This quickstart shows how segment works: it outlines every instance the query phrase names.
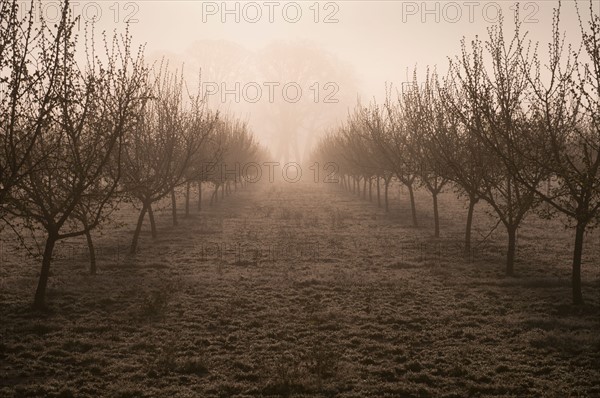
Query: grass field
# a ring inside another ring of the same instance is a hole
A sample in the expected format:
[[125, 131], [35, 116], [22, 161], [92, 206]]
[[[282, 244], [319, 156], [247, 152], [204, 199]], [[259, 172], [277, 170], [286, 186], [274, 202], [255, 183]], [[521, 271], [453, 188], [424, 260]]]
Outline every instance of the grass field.
[[505, 236], [502, 225], [483, 242], [495, 222], [479, 205], [473, 237], [479, 242], [471, 259], [463, 259], [461, 247], [466, 211], [451, 192], [440, 198], [442, 238], [434, 240], [429, 197], [423, 192], [418, 192], [420, 228], [411, 228], [407, 192], [394, 187], [389, 216], [374, 204], [326, 186], [289, 184], [257, 186], [238, 191], [218, 204], [180, 219], [180, 226], [173, 227], [167, 208], [158, 212], [159, 239], [152, 241], [146, 224], [138, 255], [126, 255], [137, 213], [125, 207], [118, 214], [123, 227], [107, 227], [97, 241], [99, 274], [89, 275], [85, 242], [64, 242], [58, 250], [49, 285], [49, 312], [36, 313], [29, 310], [40, 266], [21, 251], [14, 252], [11, 241], [3, 240], [0, 273], [0, 396], [111, 397], [222, 397], [236, 396], [403, 397], [452, 397], [475, 396], [516, 397], [600, 397], [600, 231], [587, 235], [583, 271], [585, 306], [571, 306], [570, 261], [573, 236], [558, 220], [543, 220], [532, 214], [519, 232], [516, 277], [504, 277]]

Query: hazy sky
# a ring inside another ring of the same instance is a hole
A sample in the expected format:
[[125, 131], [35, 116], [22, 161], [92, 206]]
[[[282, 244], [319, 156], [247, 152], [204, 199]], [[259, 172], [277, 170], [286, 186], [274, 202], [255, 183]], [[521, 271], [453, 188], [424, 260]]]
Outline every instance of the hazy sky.
[[[393, 1], [267, 1], [263, 2], [229, 1], [164, 1], [150, 0], [130, 2], [103, 1], [75, 3], [76, 10], [85, 20], [99, 14], [99, 29], [123, 28], [126, 18], [132, 18], [131, 29], [135, 42], [147, 42], [147, 55], [167, 54], [177, 62], [185, 62], [194, 66], [217, 62], [211, 49], [205, 45], [201, 51], [196, 51], [192, 61], [189, 49], [197, 42], [219, 40], [228, 43], [229, 49], [236, 48], [246, 55], [236, 61], [244, 64], [247, 54], [252, 54], [256, 65], [256, 55], [273, 42], [304, 42], [338, 58], [353, 73], [355, 83], [338, 89], [345, 92], [340, 101], [350, 101], [340, 108], [347, 109], [356, 98], [355, 94], [346, 91], [357, 91], [362, 98], [383, 97], [385, 82], [393, 82], [397, 85], [406, 80], [407, 68], [411, 70], [417, 64], [421, 70], [427, 65], [436, 65], [442, 74], [446, 69], [448, 56], [458, 54], [462, 37], [486, 36], [486, 28], [497, 21], [498, 11], [502, 10], [506, 18], [506, 27], [511, 27], [516, 3], [520, 6], [524, 29], [530, 31], [530, 38], [545, 44], [550, 39], [553, 8], [559, 5], [557, 1]], [[564, 1], [561, 24], [573, 42], [578, 42], [580, 35], [573, 1]], [[580, 0], [579, 5], [584, 19], [588, 17], [589, 0]], [[241, 109], [255, 125], [251, 110], [242, 106]], [[243, 82], [259, 78], [247, 70]], [[600, 10], [600, 0], [593, 0], [596, 11]], [[236, 112], [236, 103], [227, 107]], [[311, 63], [310, 59], [293, 62]], [[275, 78], [263, 75], [264, 80]]]
[[[137, 21], [132, 27], [136, 40], [147, 41], [149, 51], [184, 52], [194, 41], [212, 39], [233, 41], [252, 50], [257, 50], [274, 40], [308, 40], [313, 41], [353, 65], [357, 73], [367, 86], [376, 86], [387, 80], [398, 80], [406, 68], [415, 65], [437, 64], [445, 67], [447, 55], [457, 53], [461, 36], [484, 35], [486, 27], [497, 20], [497, 10], [502, 9], [507, 19], [512, 19], [514, 7], [518, 3], [525, 21], [524, 28], [530, 31], [532, 39], [546, 42], [550, 36], [552, 11], [558, 1], [398, 1], [299, 1], [295, 2], [277, 1], [253, 2], [239, 1], [167, 1], [147, 0], [133, 2], [121, 1], [117, 8], [113, 1], [94, 2], [102, 9], [102, 25], [114, 25], [115, 12], [118, 7], [121, 21], [131, 14]], [[573, 1], [564, 1], [562, 25], [573, 39], [578, 39], [577, 17], [574, 11]], [[86, 2], [81, 2], [81, 9], [86, 8], [88, 15], [94, 15], [95, 7], [85, 6]], [[580, 0], [580, 6], [585, 12], [589, 2]], [[596, 9], [600, 8], [600, 1], [595, 0]], [[302, 15], [294, 22], [299, 9]]]

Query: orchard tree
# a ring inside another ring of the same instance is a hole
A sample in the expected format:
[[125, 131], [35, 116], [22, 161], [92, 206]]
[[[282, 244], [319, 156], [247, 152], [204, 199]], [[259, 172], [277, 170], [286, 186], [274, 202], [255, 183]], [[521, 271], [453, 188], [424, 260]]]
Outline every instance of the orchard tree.
[[[490, 204], [506, 229], [508, 236], [508, 244], [506, 270], [507, 275], [513, 275], [517, 243], [517, 230], [526, 216], [539, 202], [537, 194], [515, 176], [514, 167], [527, 170], [533, 184], [537, 185], [548, 178], [548, 174], [546, 170], [523, 156], [521, 151], [513, 149], [530, 147], [527, 137], [536, 127], [531, 118], [531, 109], [526, 107], [531, 87], [524, 68], [521, 55], [529, 49], [522, 46], [524, 36], [520, 30], [521, 23], [518, 10], [515, 14], [515, 30], [513, 38], [507, 43], [504, 36], [502, 15], [499, 24], [488, 29], [488, 39], [484, 45], [492, 67], [491, 73], [485, 69], [483, 62], [483, 48], [478, 39], [472, 42], [472, 58], [468, 57], [463, 40], [463, 50], [461, 68], [456, 74], [464, 89], [470, 108], [479, 113], [483, 121], [482, 128], [472, 130], [487, 149], [486, 155], [489, 163], [495, 165], [484, 176], [484, 183], [480, 197]], [[505, 159], [510, 159], [510, 167]]]
[[59, 103], [56, 93], [64, 50], [63, 42], [71, 35], [72, 25], [67, 15], [69, 7], [69, 1], [60, 2], [61, 18], [54, 28], [48, 25], [43, 17], [37, 23], [37, 17], [34, 13], [36, 2], [32, 0], [28, 12], [24, 13], [19, 6], [25, 6], [26, 2], [14, 0], [0, 0], [0, 207], [5, 206], [15, 186], [31, 172], [37, 169], [42, 158], [34, 158], [33, 154], [36, 145], [52, 120], [52, 115]]
[[449, 181], [444, 160], [439, 154], [438, 142], [434, 138], [437, 133], [445, 127], [446, 120], [445, 113], [438, 100], [435, 88], [436, 74], [430, 74], [428, 69], [425, 84], [421, 86], [418, 83], [416, 69], [413, 76], [413, 83], [407, 91], [403, 93], [403, 101], [405, 110], [404, 114], [406, 126], [406, 146], [409, 157], [412, 161], [412, 168], [418, 176], [420, 182], [431, 194], [433, 202], [434, 226], [434, 235], [437, 239], [440, 234], [438, 200], [438, 196]]
[[[147, 87], [148, 99], [140, 112], [139, 122], [128, 137], [120, 157], [120, 168], [123, 188], [129, 198], [139, 205], [140, 212], [130, 248], [130, 253], [135, 253], [144, 219], [147, 212], [150, 220], [152, 237], [156, 238], [157, 234], [152, 205], [172, 193], [174, 189], [182, 183], [194, 158], [211, 132], [216, 116], [205, 110], [203, 101], [191, 101], [185, 102], [182, 94], [183, 82], [178, 72], [172, 72], [162, 64], [154, 70]], [[191, 111], [186, 107], [192, 107]]]
[[436, 130], [433, 139], [437, 142], [436, 146], [438, 153], [446, 166], [446, 175], [454, 184], [460, 196], [465, 196], [468, 200], [468, 210], [465, 231], [464, 252], [465, 258], [472, 255], [472, 230], [474, 210], [481, 197], [485, 177], [492, 167], [486, 154], [486, 148], [474, 131], [483, 130], [483, 123], [480, 113], [470, 107], [464, 89], [449, 77], [443, 84], [437, 83], [437, 89], [439, 97], [439, 104], [443, 110], [446, 122]]
[[41, 132], [33, 144], [26, 164], [29, 171], [17, 183], [7, 208], [11, 215], [22, 219], [33, 234], [41, 229], [46, 237], [40, 276], [34, 300], [34, 308], [44, 308], [46, 291], [54, 249], [57, 241], [87, 234], [103, 220], [107, 204], [111, 201], [117, 188], [119, 175], [106, 179], [112, 158], [119, 155], [124, 138], [134, 126], [139, 109], [140, 95], [145, 75], [141, 51], [137, 52], [132, 48], [130, 35], [126, 34], [119, 40], [114, 39], [112, 49], [107, 45], [104, 52], [107, 59], [102, 60], [93, 51], [93, 43], [87, 43], [88, 53], [88, 62], [85, 68], [80, 68], [75, 59], [76, 40], [72, 31], [76, 21], [65, 8], [61, 23], [63, 31], [56, 55], [56, 80], [49, 94], [57, 101], [46, 122], [40, 126]]
[[329, 183], [334, 182], [340, 184], [342, 188], [348, 191], [351, 190], [347, 181], [348, 166], [346, 164], [347, 160], [343, 153], [344, 150], [342, 142], [336, 130], [330, 130], [321, 137], [312, 155], [312, 159], [314, 167], [322, 168], [328, 170], [331, 168], [332, 172], [322, 179], [318, 178], [320, 173], [315, 173], [315, 182], [325, 182]]
[[[557, 212], [566, 216], [568, 225], [574, 227], [575, 231], [572, 266], [572, 299], [574, 304], [583, 304], [581, 280], [581, 270], [585, 232], [599, 221], [600, 209], [600, 16], [594, 12], [590, 1], [588, 28], [580, 19], [582, 51], [572, 51], [570, 47], [566, 48], [565, 38], [559, 30], [560, 8], [555, 9], [553, 23], [553, 39], [548, 46], [548, 61], [544, 69], [537, 53], [530, 57], [522, 56], [522, 61], [532, 87], [531, 106], [536, 129], [527, 136], [527, 146], [512, 145], [509, 149], [532, 162], [535, 166], [543, 168], [552, 179], [552, 183], [545, 187], [540, 184], [531, 168], [524, 169], [514, 162], [508, 151], [502, 152], [503, 157], [517, 178], [553, 208]], [[542, 78], [545, 68], [547, 79]]]
[[373, 156], [376, 156], [377, 162], [376, 166], [378, 178], [377, 182], [378, 196], [379, 203], [380, 188], [379, 181], [380, 177], [384, 184], [384, 207], [386, 212], [389, 212], [389, 189], [397, 164], [393, 162], [394, 155], [388, 151], [392, 148], [392, 139], [390, 130], [390, 126], [386, 111], [373, 102], [369, 107], [362, 110], [361, 120], [365, 127], [365, 133], [368, 140], [371, 144]]
[[409, 193], [412, 219], [412, 223], [414, 227], [418, 226], [416, 203], [414, 195], [414, 189], [418, 175], [418, 170], [415, 166], [410, 151], [411, 145], [409, 131], [408, 118], [406, 114], [407, 109], [400, 93], [396, 102], [388, 99], [385, 105], [389, 127], [385, 139], [380, 142], [380, 147], [384, 150], [389, 162], [394, 165], [394, 172], [399, 181], [407, 187]]
[[359, 118], [360, 114], [349, 115], [348, 122], [338, 130], [344, 148], [342, 155], [346, 157], [346, 161], [353, 176], [354, 185], [357, 189], [357, 195], [361, 198], [361, 192], [360, 185], [362, 180], [363, 184], [362, 197], [366, 199], [366, 187], [367, 181], [372, 174], [372, 169], [370, 163], [370, 157], [366, 150], [364, 135], [362, 132], [363, 126]]
[[215, 189], [211, 198], [211, 204], [218, 199], [218, 190], [221, 189], [221, 198], [230, 192], [232, 182], [237, 190], [237, 185], [248, 179], [247, 173], [250, 169], [247, 165], [255, 159], [255, 155], [258, 153], [259, 147], [246, 122], [231, 116], [221, 119], [216, 127], [215, 139], [217, 143], [217, 147], [219, 152], [219, 156], [213, 167], [208, 170], [207, 177], [214, 184]]

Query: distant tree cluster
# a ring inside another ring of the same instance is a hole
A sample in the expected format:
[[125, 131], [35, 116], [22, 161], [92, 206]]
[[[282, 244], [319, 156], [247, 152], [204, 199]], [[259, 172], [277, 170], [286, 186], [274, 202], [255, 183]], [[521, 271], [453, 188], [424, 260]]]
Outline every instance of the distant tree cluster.
[[186, 215], [189, 211], [191, 184], [196, 183], [200, 195], [203, 183], [215, 185], [214, 200], [220, 188], [223, 195], [247, 177], [240, 167], [236, 173], [219, 171], [226, 165], [251, 161], [264, 154], [246, 125], [233, 117], [224, 117], [206, 107], [204, 99], [198, 94], [191, 94], [180, 72], [169, 69], [168, 64], [148, 65], [143, 59], [144, 46], [134, 47], [128, 29], [121, 35], [103, 36], [101, 51], [97, 51], [92, 29], [86, 29], [84, 65], [77, 61], [77, 36], [74, 29], [79, 19], [71, 14], [68, 0], [62, 0], [60, 21], [49, 25], [41, 15], [34, 15], [33, 0], [28, 12], [21, 11], [17, 0], [0, 0], [0, 216], [3, 228], [9, 228], [20, 241], [43, 234], [45, 242], [41, 251], [41, 271], [34, 301], [34, 308], [43, 308], [54, 248], [58, 241], [85, 235], [90, 249], [91, 272], [96, 273], [92, 231], [109, 222], [119, 203], [126, 201], [133, 203], [141, 210], [130, 249], [135, 253], [144, 217], [149, 214], [153, 238], [157, 236], [151, 205], [170, 195], [173, 203], [173, 220], [177, 225], [176, 190], [185, 187]]
[[384, 186], [385, 208], [388, 212], [388, 188], [393, 177], [407, 188], [410, 196], [413, 225], [418, 223], [415, 199], [413, 193], [415, 186], [423, 187], [432, 195], [435, 224], [435, 236], [439, 237], [439, 217], [437, 197], [443, 189], [454, 188], [469, 202], [464, 248], [466, 253], [471, 252], [471, 230], [474, 208], [479, 201], [485, 201], [506, 229], [508, 237], [506, 273], [512, 276], [514, 269], [517, 230], [526, 216], [534, 211], [548, 217], [562, 214], [575, 233], [572, 266], [573, 303], [582, 305], [581, 268], [585, 232], [600, 222], [600, 18], [589, 1], [590, 20], [583, 23], [579, 7], [581, 43], [578, 47], [569, 47], [559, 27], [561, 6], [554, 10], [552, 40], [548, 45], [548, 60], [543, 63], [538, 55], [538, 47], [533, 45], [522, 30], [518, 10], [515, 15], [515, 31], [510, 39], [506, 38], [502, 22], [489, 28], [486, 40], [462, 41], [461, 54], [450, 59], [447, 76], [441, 77], [428, 68], [423, 81], [419, 82], [416, 69], [412, 82], [393, 99], [389, 94], [383, 106], [373, 102], [365, 106], [359, 103], [345, 123], [322, 139], [314, 154], [316, 161], [337, 163], [340, 184], [349, 191], [361, 193], [366, 198], [367, 185], [371, 199], [373, 181], [377, 187], [377, 200], [381, 207], [380, 184]]

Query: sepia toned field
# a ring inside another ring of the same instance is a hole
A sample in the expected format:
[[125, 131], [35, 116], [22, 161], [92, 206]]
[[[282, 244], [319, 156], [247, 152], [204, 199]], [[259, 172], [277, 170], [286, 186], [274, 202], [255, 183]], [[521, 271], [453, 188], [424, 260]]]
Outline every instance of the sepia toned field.
[[531, 214], [519, 232], [516, 277], [504, 276], [505, 234], [501, 225], [486, 239], [495, 222], [479, 204], [473, 238], [478, 242], [470, 259], [462, 256], [461, 247], [466, 210], [451, 192], [440, 198], [442, 238], [433, 239], [430, 199], [425, 192], [417, 192], [421, 227], [411, 227], [407, 192], [393, 187], [390, 215], [367, 201], [327, 185], [304, 184], [256, 185], [238, 191], [215, 205], [179, 218], [179, 226], [173, 227], [167, 203], [157, 214], [159, 239], [152, 241], [146, 224], [136, 256], [126, 254], [137, 214], [125, 205], [119, 212], [121, 227], [106, 226], [102, 236], [96, 235], [99, 275], [89, 275], [85, 241], [64, 242], [57, 250], [48, 291], [49, 310], [42, 313], [29, 310], [39, 271], [39, 263], [3, 241], [0, 272], [0, 397], [222, 397], [267, 396], [303, 397], [452, 397], [475, 396], [514, 397], [600, 397], [600, 232], [587, 235], [583, 273], [585, 306], [571, 306], [570, 265], [572, 234], [557, 220], [548, 221]]

